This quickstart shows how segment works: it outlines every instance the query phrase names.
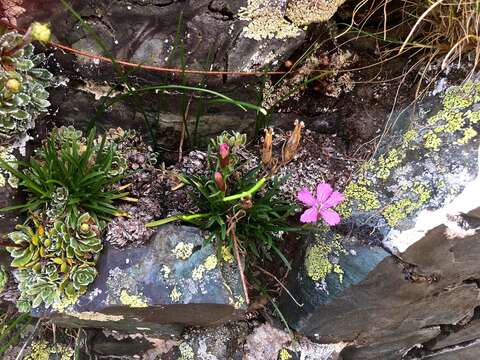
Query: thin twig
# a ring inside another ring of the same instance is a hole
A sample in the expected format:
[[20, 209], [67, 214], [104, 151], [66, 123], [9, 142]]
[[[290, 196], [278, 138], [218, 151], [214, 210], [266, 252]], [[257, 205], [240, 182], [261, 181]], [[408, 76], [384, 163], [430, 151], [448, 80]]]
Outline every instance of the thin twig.
[[178, 153], [178, 162], [181, 163], [183, 156], [183, 147], [188, 118], [189, 118], [189, 112], [190, 106], [192, 99], [193, 95], [192, 97], [191, 95], [186, 106], [185, 111], [183, 117], [181, 133]]
[[39, 318], [37, 322], [32, 333], [29, 336], [27, 340], [23, 345], [15, 360], [19, 360], [22, 359], [22, 355], [26, 348], [31, 342], [32, 341], [37, 329], [39, 325], [42, 320], [42, 318]]
[[256, 268], [267, 275], [273, 278], [287, 293], [291, 298], [299, 307], [303, 307], [304, 306], [303, 302], [302, 304], [299, 303], [291, 293], [279, 279], [273, 274], [262, 268], [257, 265], [252, 265]]
[[239, 270], [243, 288], [245, 297], [245, 301], [247, 305], [250, 303], [248, 292], [248, 290], [245, 276], [242, 263], [241, 262], [236, 235], [235, 229], [235, 225], [236, 224], [232, 223], [233, 225], [230, 232], [232, 234], [233, 246], [236, 259]]

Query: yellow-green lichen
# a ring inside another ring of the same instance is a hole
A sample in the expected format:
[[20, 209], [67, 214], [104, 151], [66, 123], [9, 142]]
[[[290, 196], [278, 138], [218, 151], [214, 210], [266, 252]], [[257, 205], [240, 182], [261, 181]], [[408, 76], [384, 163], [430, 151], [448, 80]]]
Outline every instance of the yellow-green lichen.
[[345, 198], [350, 201], [354, 200], [358, 202], [358, 207], [363, 210], [368, 211], [380, 208], [380, 202], [377, 195], [374, 191], [367, 189], [368, 184], [360, 179], [355, 182], [350, 182], [347, 186], [344, 192]]
[[203, 265], [206, 270], [209, 271], [213, 270], [217, 266], [218, 262], [217, 258], [215, 255], [212, 255], [208, 256]]
[[194, 244], [190, 243], [179, 242], [176, 246], [173, 251], [172, 251], [175, 256], [177, 259], [186, 260], [192, 255]]
[[181, 300], [182, 294], [177, 288], [176, 285], [171, 292], [170, 294], [170, 298], [172, 302], [179, 302]]
[[424, 147], [427, 149], [433, 150], [434, 151], [438, 151], [442, 142], [442, 140], [432, 131], [428, 131], [424, 136]]
[[221, 249], [221, 253], [223, 261], [227, 263], [232, 263], [234, 260], [234, 258], [230, 250], [227, 246], [223, 245], [222, 245]]
[[194, 356], [195, 356], [193, 349], [189, 344], [185, 342], [181, 342], [178, 347], [180, 352], [180, 358], [179, 356], [178, 360], [194, 360]]
[[94, 321], [104, 322], [111, 321], [115, 321], [113, 322], [119, 321], [124, 319], [123, 315], [110, 315], [97, 312], [83, 311], [85, 312], [68, 312], [65, 314], [70, 316], [75, 317], [81, 320]]
[[[403, 159], [405, 155], [395, 148], [390, 150], [386, 156], [382, 154], [379, 158], [377, 164], [375, 164], [377, 170], [377, 174], [376, 172], [378, 178], [386, 180], [390, 175], [391, 171], [399, 165]], [[374, 162], [371, 163], [374, 164]]]
[[457, 140], [457, 143], [463, 145], [467, 144], [472, 139], [476, 137], [478, 133], [476, 130], [471, 127], [469, 127], [463, 131], [463, 137]]
[[404, 144], [408, 145], [410, 143], [416, 139], [418, 135], [418, 131], [414, 129], [411, 129], [404, 133], [403, 138]]
[[443, 102], [444, 108], [450, 110], [459, 109], [463, 109], [472, 105], [474, 100], [475, 93], [471, 92], [475, 90], [474, 83], [469, 82], [462, 86], [450, 88], [445, 94]]
[[415, 183], [412, 188], [412, 193], [416, 195], [417, 198], [413, 200], [410, 198], [403, 198], [387, 206], [382, 212], [382, 214], [389, 225], [393, 227], [406, 218], [410, 214], [414, 211], [420, 208], [429, 200], [431, 195], [431, 191], [424, 185], [420, 183]]
[[279, 357], [278, 355], [279, 360], [288, 360], [292, 358], [292, 357], [288, 350], [284, 348], [282, 348], [279, 353]]
[[248, 25], [244, 27], [244, 35], [245, 37], [257, 40], [270, 39], [274, 38], [281, 39], [289, 38], [298, 36], [301, 32], [299, 28], [285, 19], [280, 8], [267, 4], [266, 6], [264, 0], [248, 0], [247, 7], [240, 8], [238, 15], [240, 20], [248, 21]]
[[65, 311], [68, 307], [76, 304], [81, 295], [79, 292], [72, 297], [65, 297], [60, 300], [62, 301], [54, 302], [52, 306], [56, 311], [61, 312], [65, 312]]
[[36, 341], [32, 342], [30, 354], [22, 358], [25, 360], [49, 360], [51, 357], [60, 360], [68, 360], [73, 359], [74, 355], [74, 350], [70, 347], [63, 344], [51, 344], [46, 341]]
[[335, 245], [323, 243], [319, 243], [312, 246], [307, 252], [305, 260], [305, 268], [308, 276], [314, 281], [320, 281], [324, 280], [326, 276], [330, 273], [334, 272], [338, 274], [341, 281], [343, 278], [343, 270], [337, 264], [333, 264], [329, 259], [329, 255], [332, 251]]
[[120, 294], [120, 302], [124, 305], [134, 308], [137, 308], [148, 307], [148, 305], [146, 301], [141, 297], [137, 295], [130, 295], [126, 290], [122, 290]]
[[470, 122], [471, 124], [475, 124], [480, 122], [480, 110], [476, 111], [472, 111], [470, 110], [466, 112], [465, 115]]

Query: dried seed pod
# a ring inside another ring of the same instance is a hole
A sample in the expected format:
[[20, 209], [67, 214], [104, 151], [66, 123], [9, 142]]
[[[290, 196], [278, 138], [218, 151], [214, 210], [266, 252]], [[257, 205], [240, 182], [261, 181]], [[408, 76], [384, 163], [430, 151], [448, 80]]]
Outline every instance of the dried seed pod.
[[282, 148], [282, 162], [284, 165], [291, 161], [298, 151], [301, 139], [301, 132], [304, 127], [304, 123], [297, 120], [295, 120], [294, 124], [294, 128], [289, 138]]
[[262, 162], [264, 166], [269, 166], [272, 160], [272, 146], [273, 134], [273, 130], [272, 128], [264, 129], [265, 133], [265, 137], [263, 142], [262, 155]]
[[218, 188], [221, 192], [226, 193], [226, 184], [221, 173], [219, 172], [215, 172], [214, 177], [215, 182]]

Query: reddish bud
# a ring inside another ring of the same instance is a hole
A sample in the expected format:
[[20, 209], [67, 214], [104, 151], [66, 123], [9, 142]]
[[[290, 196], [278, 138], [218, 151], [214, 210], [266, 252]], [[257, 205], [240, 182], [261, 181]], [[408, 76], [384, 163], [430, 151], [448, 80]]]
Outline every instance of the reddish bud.
[[222, 175], [220, 172], [215, 172], [214, 177], [215, 182], [219, 190], [224, 193], [226, 192], [226, 185]]
[[229, 165], [229, 145], [225, 143], [223, 143], [219, 145], [219, 150], [220, 166], [222, 169]]

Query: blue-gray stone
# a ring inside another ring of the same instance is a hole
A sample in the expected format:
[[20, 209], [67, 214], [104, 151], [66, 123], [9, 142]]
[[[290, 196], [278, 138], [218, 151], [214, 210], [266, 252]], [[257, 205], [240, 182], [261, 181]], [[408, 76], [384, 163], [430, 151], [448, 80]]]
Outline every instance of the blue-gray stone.
[[218, 324], [237, 318], [245, 307], [239, 274], [234, 263], [228, 264], [218, 262], [214, 247], [206, 241], [206, 236], [197, 228], [182, 226], [166, 225], [160, 227], [147, 245], [125, 249], [116, 249], [109, 246], [102, 252], [97, 268], [99, 275], [86, 294], [81, 297], [76, 304], [60, 312], [52, 311], [47, 315], [56, 322], [71, 326], [96, 327], [127, 331], [139, 331], [161, 335], [177, 335], [184, 326], [206, 326]]

